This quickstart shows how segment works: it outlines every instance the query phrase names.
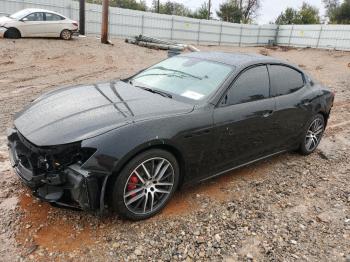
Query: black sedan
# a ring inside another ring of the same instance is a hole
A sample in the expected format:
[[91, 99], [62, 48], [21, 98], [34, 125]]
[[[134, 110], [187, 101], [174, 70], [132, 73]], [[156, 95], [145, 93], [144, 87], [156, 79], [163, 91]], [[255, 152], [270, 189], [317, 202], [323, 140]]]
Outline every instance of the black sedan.
[[179, 187], [213, 177], [242, 166], [291, 150], [298, 150], [305, 155], [312, 153], [319, 144], [327, 123], [335, 95], [298, 68], [280, 60], [259, 55], [210, 52], [198, 52], [179, 55], [161, 62], [127, 79], [96, 84], [62, 88], [41, 96], [15, 116], [14, 127], [8, 131], [8, 143], [12, 165], [18, 176], [31, 188], [36, 196], [55, 205], [100, 212], [107, 207], [117, 211], [122, 217], [134, 220], [146, 219], [160, 211]]

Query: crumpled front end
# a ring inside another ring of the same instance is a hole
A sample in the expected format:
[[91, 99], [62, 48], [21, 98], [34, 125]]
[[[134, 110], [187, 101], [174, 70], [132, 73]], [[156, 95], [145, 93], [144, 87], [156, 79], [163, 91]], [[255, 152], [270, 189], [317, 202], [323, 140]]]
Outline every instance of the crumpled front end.
[[15, 128], [8, 131], [8, 140], [9, 154], [12, 166], [17, 174], [25, 184], [33, 190], [33, 194], [42, 200], [47, 201], [55, 205], [79, 209], [92, 211], [100, 209], [103, 204], [102, 191], [107, 178], [106, 173], [91, 172], [82, 168], [83, 163], [89, 159], [96, 151], [96, 149], [90, 148], [82, 148], [80, 142], [70, 144], [48, 147], [37, 147], [24, 138]]
[[9, 29], [3, 26], [0, 26], [0, 38], [4, 38], [5, 36], [5, 32]]

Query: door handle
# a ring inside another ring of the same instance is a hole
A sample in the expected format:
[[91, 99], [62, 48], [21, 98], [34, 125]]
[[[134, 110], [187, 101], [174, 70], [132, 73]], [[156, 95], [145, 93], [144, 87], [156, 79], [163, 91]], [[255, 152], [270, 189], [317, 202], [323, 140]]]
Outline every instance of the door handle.
[[206, 129], [198, 131], [185, 135], [184, 138], [193, 138], [191, 137], [206, 135], [210, 133], [210, 129]]
[[274, 110], [268, 110], [270, 111], [266, 111], [262, 113], [262, 117], [266, 118], [272, 115], [273, 111]]

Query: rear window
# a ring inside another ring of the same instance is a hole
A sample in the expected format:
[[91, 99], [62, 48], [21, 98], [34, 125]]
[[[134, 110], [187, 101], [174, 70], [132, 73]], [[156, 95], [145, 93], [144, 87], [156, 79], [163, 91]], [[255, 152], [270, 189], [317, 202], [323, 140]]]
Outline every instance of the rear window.
[[46, 21], [55, 21], [64, 20], [64, 18], [58, 15], [51, 13], [45, 13], [46, 19]]
[[302, 73], [296, 70], [286, 66], [276, 65], [271, 65], [269, 68], [270, 79], [271, 83], [272, 93], [273, 96], [277, 96], [286, 95], [294, 92], [298, 90], [304, 86], [304, 79]]

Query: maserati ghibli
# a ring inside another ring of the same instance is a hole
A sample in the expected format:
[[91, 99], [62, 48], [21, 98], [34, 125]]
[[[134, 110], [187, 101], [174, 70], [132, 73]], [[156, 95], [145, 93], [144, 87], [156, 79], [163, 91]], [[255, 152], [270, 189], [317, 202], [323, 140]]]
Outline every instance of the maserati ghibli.
[[100, 83], [61, 88], [40, 96], [15, 116], [13, 128], [8, 130], [8, 142], [10, 159], [15, 172], [25, 184], [31, 188], [34, 195], [57, 206], [96, 212], [114, 209], [123, 219], [138, 220], [149, 218], [161, 210], [179, 187], [208, 179], [251, 163], [288, 151], [297, 150], [304, 155], [313, 153], [319, 144], [326, 126], [334, 100], [334, 94], [326, 87], [317, 82], [299, 68], [284, 61], [269, 57], [251, 54], [212, 52], [196, 52], [183, 54], [170, 58], [137, 73], [129, 78]]

